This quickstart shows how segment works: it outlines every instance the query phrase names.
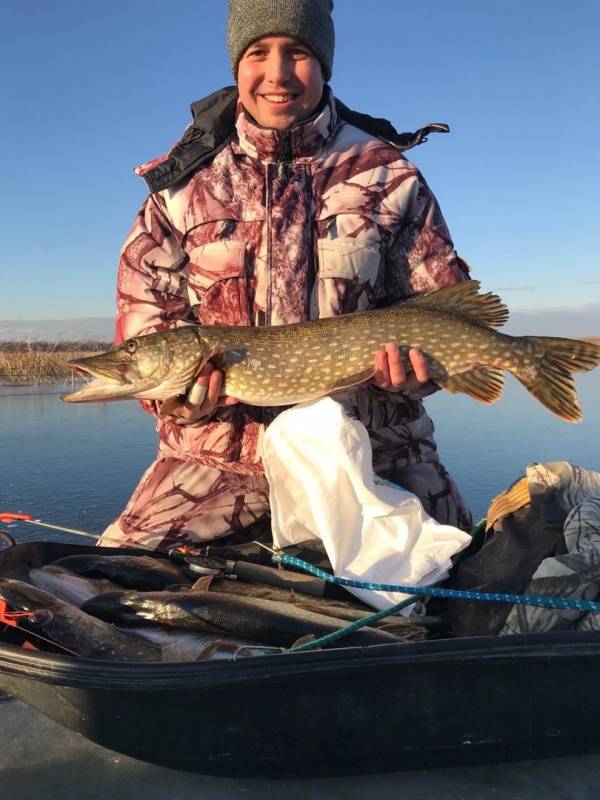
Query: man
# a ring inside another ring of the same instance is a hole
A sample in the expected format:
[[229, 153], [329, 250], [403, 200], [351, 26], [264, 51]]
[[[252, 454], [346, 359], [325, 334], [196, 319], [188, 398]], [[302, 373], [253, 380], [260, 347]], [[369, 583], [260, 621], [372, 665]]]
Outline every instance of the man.
[[[401, 155], [400, 139], [391, 126], [348, 110], [334, 98], [328, 85], [333, 61], [334, 35], [331, 0], [229, 0], [228, 46], [238, 91], [224, 90], [193, 106], [195, 121], [172, 152], [138, 169], [152, 189], [122, 250], [118, 286], [117, 342], [134, 335], [186, 324], [275, 325], [387, 305], [465, 279], [467, 269], [455, 252], [437, 203], [416, 168]], [[264, 427], [278, 410], [252, 408], [220, 395], [222, 374], [208, 363], [187, 397], [158, 420], [159, 457], [144, 475], [121, 517], [106, 530], [100, 544], [163, 547], [179, 542], [204, 540], [237, 532], [268, 515], [268, 489], [260, 460], [260, 440]], [[432, 425], [419, 399], [434, 390], [422, 354], [411, 350], [408, 372], [395, 345], [375, 354], [375, 374], [371, 385], [351, 393], [346, 406], [370, 431], [375, 472], [415, 492], [431, 515], [442, 522], [468, 528], [471, 518], [456, 488], [437, 458]], [[385, 138], [363, 128], [383, 129]], [[156, 414], [158, 409], [146, 402], [146, 409]]]

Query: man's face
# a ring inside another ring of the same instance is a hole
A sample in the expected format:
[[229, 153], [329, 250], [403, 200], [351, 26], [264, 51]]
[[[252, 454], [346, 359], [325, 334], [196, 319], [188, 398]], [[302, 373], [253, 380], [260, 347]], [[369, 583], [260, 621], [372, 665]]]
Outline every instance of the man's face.
[[285, 130], [311, 115], [321, 100], [324, 82], [320, 63], [310, 48], [293, 38], [284, 36], [268, 36], [260, 39], [251, 44], [244, 53], [238, 65], [237, 81], [239, 94], [242, 104], [260, 125], [279, 130]]

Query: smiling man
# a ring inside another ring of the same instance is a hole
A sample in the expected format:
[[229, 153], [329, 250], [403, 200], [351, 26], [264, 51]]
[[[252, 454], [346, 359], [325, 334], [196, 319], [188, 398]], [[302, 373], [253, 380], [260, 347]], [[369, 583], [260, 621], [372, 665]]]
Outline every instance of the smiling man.
[[322, 66], [310, 48], [292, 37], [268, 36], [259, 39], [248, 46], [237, 65], [237, 84], [241, 103], [247, 112], [263, 127], [279, 130], [286, 130], [310, 116], [316, 109], [323, 95], [324, 79]]
[[[401, 153], [424, 139], [424, 131], [399, 135], [390, 123], [351, 111], [334, 97], [330, 87], [334, 48], [332, 0], [229, 0], [227, 43], [236, 84], [192, 105], [194, 120], [172, 151], [137, 169], [151, 189], [120, 255], [116, 340], [184, 324], [279, 325], [389, 305], [464, 280], [468, 271], [454, 249], [437, 202], [417, 169]], [[171, 403], [161, 416], [159, 407], [145, 402], [146, 409], [157, 416], [159, 451], [121, 516], [103, 534], [101, 545], [162, 547], [232, 535], [239, 539], [249, 525], [268, 518], [268, 487], [260, 457], [261, 433], [279, 409], [249, 407], [221, 394], [222, 372], [209, 362], [186, 397]], [[428, 513], [441, 522], [467, 528], [471, 518], [456, 487], [438, 459], [432, 424], [420, 399], [434, 390], [422, 354], [412, 350], [405, 364], [394, 344], [374, 354], [374, 380], [350, 393], [345, 406], [370, 432], [375, 472], [417, 494]]]

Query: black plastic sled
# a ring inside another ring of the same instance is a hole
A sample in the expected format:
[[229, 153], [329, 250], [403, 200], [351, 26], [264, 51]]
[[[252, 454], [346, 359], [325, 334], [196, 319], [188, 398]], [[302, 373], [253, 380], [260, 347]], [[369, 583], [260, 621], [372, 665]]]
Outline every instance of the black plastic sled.
[[[309, 777], [413, 769], [600, 752], [600, 635], [568, 632], [507, 637], [479, 637], [336, 649], [224, 661], [188, 663], [113, 663], [29, 650], [0, 641], [0, 689], [14, 695], [57, 722], [114, 751], [172, 768], [228, 777]], [[92, 547], [36, 542], [14, 546], [0, 554], [0, 576], [17, 575], [22, 567], [40, 566], [63, 556], [94, 551]]]

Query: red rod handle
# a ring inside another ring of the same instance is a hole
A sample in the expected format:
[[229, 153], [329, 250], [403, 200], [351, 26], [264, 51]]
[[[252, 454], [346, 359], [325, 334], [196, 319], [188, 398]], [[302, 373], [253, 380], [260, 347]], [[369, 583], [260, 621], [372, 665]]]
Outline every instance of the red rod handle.
[[0, 522], [10, 523], [17, 520], [31, 520], [32, 518], [31, 514], [11, 512], [0, 512]]

